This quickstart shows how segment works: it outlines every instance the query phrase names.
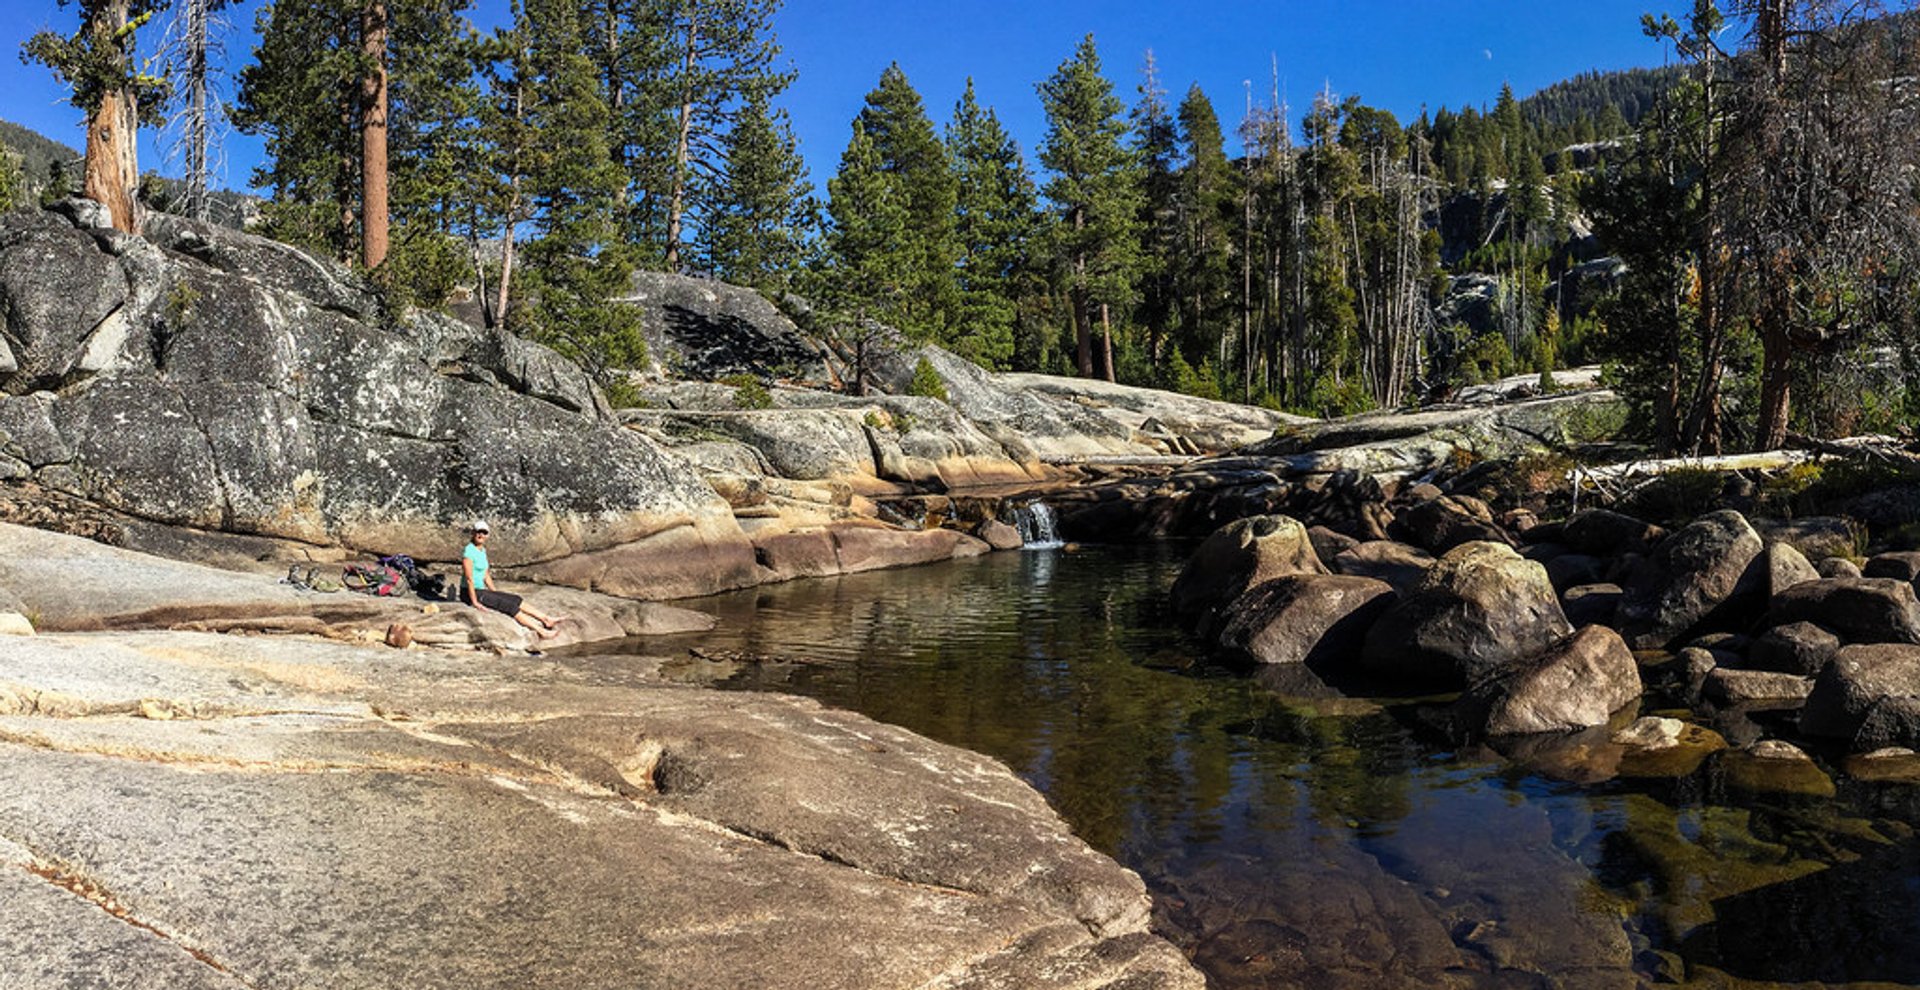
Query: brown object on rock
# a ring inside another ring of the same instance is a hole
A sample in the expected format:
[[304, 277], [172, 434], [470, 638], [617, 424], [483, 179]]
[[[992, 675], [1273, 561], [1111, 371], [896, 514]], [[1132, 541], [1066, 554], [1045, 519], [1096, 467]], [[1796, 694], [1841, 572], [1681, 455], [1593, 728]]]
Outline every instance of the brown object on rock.
[[410, 627], [403, 623], [392, 623], [387, 629], [385, 639], [386, 645], [399, 649], [406, 649], [413, 641], [413, 633]]

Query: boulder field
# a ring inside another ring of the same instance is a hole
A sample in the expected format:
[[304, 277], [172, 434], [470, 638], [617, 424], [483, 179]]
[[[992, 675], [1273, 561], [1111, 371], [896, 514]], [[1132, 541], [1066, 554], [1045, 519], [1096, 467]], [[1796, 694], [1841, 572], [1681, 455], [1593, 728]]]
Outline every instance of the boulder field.
[[[1279, 515], [1249, 517], [1225, 526], [1201, 544], [1170, 591], [1171, 608], [1222, 650], [1258, 665], [1304, 665], [1321, 679], [1368, 695], [1453, 697], [1451, 728], [1466, 737], [1497, 738], [1615, 729], [1609, 760], [1682, 746], [1685, 725], [1669, 731], [1647, 718], [1628, 726], [1647, 695], [1655, 708], [1688, 705], [1697, 720], [1735, 733], [1758, 767], [1773, 767], [1799, 744], [1853, 755], [1872, 766], [1909, 757], [1920, 744], [1920, 556], [1894, 551], [1859, 562], [1835, 555], [1812, 563], [1804, 552], [1839, 549], [1821, 535], [1845, 526], [1839, 519], [1755, 524], [1733, 508], [1710, 512], [1670, 531], [1606, 509], [1588, 509], [1553, 524], [1515, 518], [1512, 534], [1472, 500], [1428, 491], [1395, 503], [1393, 528], [1419, 545], [1357, 538]], [[1456, 542], [1470, 522], [1489, 538]], [[1880, 576], [1822, 576], [1846, 571]]]
[[[803, 699], [699, 690], [670, 683], [658, 658], [529, 656], [508, 620], [348, 595], [314, 595], [251, 576], [121, 550], [58, 534], [0, 525], [0, 722], [0, 947], [6, 987], [594, 987], [993, 988], [1202, 987], [1181, 952], [1148, 930], [1150, 904], [1140, 879], [1076, 839], [1036, 792], [995, 761]], [[563, 605], [587, 631], [668, 632], [702, 628], [701, 614], [578, 594]], [[422, 634], [409, 649], [367, 644], [395, 621], [412, 621]]]

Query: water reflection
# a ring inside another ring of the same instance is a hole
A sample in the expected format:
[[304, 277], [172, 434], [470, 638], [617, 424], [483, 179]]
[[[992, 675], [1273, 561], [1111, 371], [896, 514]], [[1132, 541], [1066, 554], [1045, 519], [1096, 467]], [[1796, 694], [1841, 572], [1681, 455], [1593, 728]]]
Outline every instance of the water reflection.
[[1757, 790], [1714, 758], [1682, 776], [1618, 778], [1619, 753], [1585, 736], [1517, 746], [1455, 748], [1425, 707], [1347, 697], [1300, 668], [1234, 673], [1213, 668], [1164, 611], [1165, 590], [1184, 558], [1183, 547], [1149, 547], [993, 555], [979, 560], [775, 586], [693, 603], [720, 616], [719, 629], [696, 639], [644, 643], [655, 655], [692, 646], [795, 658], [793, 663], [683, 664], [683, 674], [738, 689], [798, 692], [1000, 758], [1042, 791], [1084, 839], [1140, 872], [1156, 894], [1156, 921], [1221, 987], [1634, 986], [1658, 980], [1741, 987], [1805, 981], [1920, 981], [1920, 857], [1910, 824], [1920, 819], [1913, 786], [1845, 781], [1832, 799]]

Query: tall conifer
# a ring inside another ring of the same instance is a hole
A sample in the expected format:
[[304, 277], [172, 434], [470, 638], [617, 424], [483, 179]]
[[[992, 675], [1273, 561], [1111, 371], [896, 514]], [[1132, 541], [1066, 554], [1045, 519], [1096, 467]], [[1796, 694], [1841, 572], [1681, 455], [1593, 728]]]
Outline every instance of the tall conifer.
[[857, 349], [852, 391], [864, 392], [864, 349], [875, 322], [898, 326], [913, 277], [906, 257], [897, 246], [906, 233], [909, 214], [904, 196], [886, 172], [879, 151], [860, 120], [854, 120], [851, 141], [842, 156], [837, 176], [829, 182], [828, 299]]
[[1140, 299], [1137, 314], [1147, 333], [1147, 358], [1158, 374], [1162, 341], [1173, 333], [1181, 310], [1177, 283], [1181, 267], [1182, 225], [1179, 202], [1180, 168], [1177, 127], [1162, 87], [1154, 54], [1150, 49], [1145, 56], [1138, 100], [1132, 111], [1133, 143], [1140, 164], [1142, 209], [1140, 223], [1142, 248], [1139, 267]]
[[[1053, 76], [1038, 86], [1049, 125], [1038, 157], [1052, 174], [1044, 190], [1054, 209], [1050, 251], [1058, 284], [1068, 298], [1075, 332], [1077, 366], [1081, 376], [1113, 379], [1112, 328], [1116, 314], [1123, 318], [1133, 296], [1133, 282], [1140, 255], [1138, 225], [1140, 198], [1136, 157], [1125, 145], [1124, 106], [1114, 94], [1112, 84], [1101, 76], [1099, 59], [1093, 36], [1088, 34]], [[1092, 335], [1097, 322], [1102, 332], [1101, 357], [1096, 365]]]
[[1020, 300], [1031, 276], [1029, 254], [1036, 221], [1035, 187], [1018, 147], [991, 109], [980, 107], [970, 78], [945, 136], [957, 183], [956, 236], [959, 248], [960, 307], [956, 333], [949, 335], [950, 345], [956, 352], [989, 368], [1005, 369], [1011, 365]]
[[802, 260], [813, 218], [812, 189], [785, 111], [772, 108], [765, 90], [751, 91], [725, 141], [724, 172], [711, 181], [700, 217], [698, 244], [703, 262], [712, 273], [726, 280], [770, 292], [787, 287]]
[[947, 342], [960, 296], [955, 270], [960, 253], [956, 233], [957, 181], [946, 151], [925, 111], [922, 100], [896, 62], [884, 70], [876, 88], [868, 94], [858, 118], [908, 216], [900, 248], [910, 287], [898, 311], [899, 329], [919, 339]]

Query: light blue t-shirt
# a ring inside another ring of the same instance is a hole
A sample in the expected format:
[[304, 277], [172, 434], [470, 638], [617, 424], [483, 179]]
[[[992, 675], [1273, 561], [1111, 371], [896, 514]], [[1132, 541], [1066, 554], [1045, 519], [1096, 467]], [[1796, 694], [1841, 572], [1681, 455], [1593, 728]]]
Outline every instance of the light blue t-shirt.
[[486, 577], [489, 566], [487, 551], [469, 542], [465, 548], [463, 554], [464, 559], [472, 563], [473, 581], [472, 588], [486, 588]]

